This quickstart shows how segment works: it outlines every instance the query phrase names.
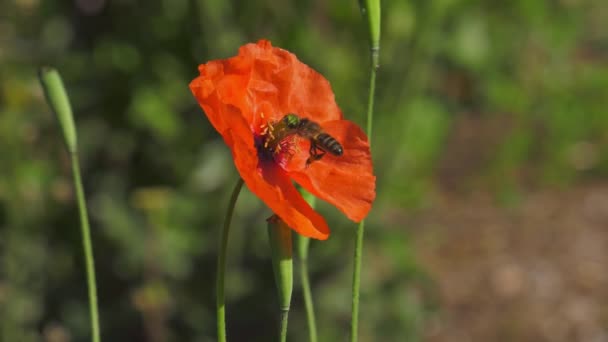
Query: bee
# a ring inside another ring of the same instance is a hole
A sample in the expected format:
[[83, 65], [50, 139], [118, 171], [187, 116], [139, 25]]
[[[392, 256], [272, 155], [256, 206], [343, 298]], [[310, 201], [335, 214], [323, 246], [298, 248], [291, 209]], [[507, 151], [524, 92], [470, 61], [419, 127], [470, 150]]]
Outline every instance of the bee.
[[321, 159], [327, 152], [335, 156], [341, 156], [343, 153], [343, 147], [334, 137], [324, 132], [319, 124], [306, 118], [301, 118], [295, 114], [289, 113], [284, 116], [282, 120], [284, 125], [291, 132], [299, 136], [310, 140], [310, 155], [306, 162], [307, 166], [313, 162]]

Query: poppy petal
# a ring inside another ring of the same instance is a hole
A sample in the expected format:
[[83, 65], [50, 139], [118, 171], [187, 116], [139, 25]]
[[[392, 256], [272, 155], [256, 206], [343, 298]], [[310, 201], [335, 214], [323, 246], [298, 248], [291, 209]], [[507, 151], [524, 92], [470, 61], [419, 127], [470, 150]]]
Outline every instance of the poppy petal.
[[306, 167], [306, 160], [309, 156], [308, 149], [300, 145], [300, 150], [285, 167], [289, 174], [294, 180], [311, 193], [335, 206], [340, 210], [350, 219], [357, 222], [363, 219], [368, 213], [375, 198], [375, 182], [369, 145], [365, 133], [354, 123], [344, 120], [325, 122], [322, 127], [324, 131], [332, 136], [342, 145], [344, 152], [342, 156], [334, 156], [327, 152], [320, 160], [314, 161]]
[[296, 113], [302, 117], [313, 118], [318, 122], [322, 122], [342, 119], [343, 115], [335, 101], [335, 97], [328, 80], [307, 65], [298, 60], [295, 55], [283, 49], [273, 47], [267, 40], [262, 40], [255, 44], [248, 44], [239, 50], [239, 56], [247, 56], [247, 59], [253, 59], [249, 89], [251, 95], [256, 101], [267, 101], [272, 103], [276, 110], [271, 113], [266, 113], [269, 121], [279, 121], [286, 113]]
[[232, 146], [231, 134], [226, 133], [229, 130], [241, 136], [247, 136], [251, 137], [252, 133], [248, 123], [245, 118], [240, 109], [224, 102], [225, 99], [222, 98], [215, 87], [201, 77], [199, 77], [190, 83], [190, 87], [194, 95], [203, 109], [209, 120], [214, 127], [222, 136], [227, 145]]
[[[237, 107], [246, 121], [250, 123], [254, 130], [258, 129], [260, 121], [276, 122], [288, 113], [295, 113], [302, 117], [313, 119], [318, 122], [322, 122], [342, 119], [343, 115], [337, 104], [329, 82], [320, 74], [297, 59], [295, 55], [285, 50], [274, 47], [267, 40], [262, 40], [255, 44], [247, 44], [239, 49], [239, 55], [223, 60], [215, 60], [199, 66], [200, 76], [191, 82], [190, 87], [194, 95], [202, 106], [206, 99], [216, 90], [221, 103]], [[209, 120], [220, 133], [230, 125], [222, 118], [220, 113], [210, 113], [206, 110]], [[261, 121], [257, 116], [261, 113], [266, 116]]]
[[241, 135], [233, 135], [232, 152], [236, 166], [241, 176], [252, 193], [256, 194], [262, 201], [292, 229], [304, 236], [322, 240], [328, 239], [329, 234], [329, 228], [324, 218], [312, 209], [297, 190], [285, 172], [273, 162], [259, 162], [252, 138], [249, 142], [242, 139]]

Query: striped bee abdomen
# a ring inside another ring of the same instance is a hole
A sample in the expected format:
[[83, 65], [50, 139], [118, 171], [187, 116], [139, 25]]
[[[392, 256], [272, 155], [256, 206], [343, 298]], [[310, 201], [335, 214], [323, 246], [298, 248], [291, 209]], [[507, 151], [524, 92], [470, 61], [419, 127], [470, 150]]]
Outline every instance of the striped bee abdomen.
[[333, 137], [326, 133], [320, 133], [315, 139], [317, 146], [333, 155], [337, 156], [341, 156], [343, 153], [343, 148], [341, 144]]

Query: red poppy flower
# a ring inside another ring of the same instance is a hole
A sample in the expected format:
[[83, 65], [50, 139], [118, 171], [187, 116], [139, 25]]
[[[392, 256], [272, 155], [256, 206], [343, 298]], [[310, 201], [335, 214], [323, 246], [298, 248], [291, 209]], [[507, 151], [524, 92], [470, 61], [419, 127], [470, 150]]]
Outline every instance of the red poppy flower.
[[[298, 60], [294, 54], [282, 49], [273, 47], [269, 41], [261, 40], [256, 44], [248, 44], [241, 47], [237, 56], [223, 60], [215, 60], [199, 66], [200, 76], [191, 82], [190, 88], [213, 126], [221, 135], [231, 150], [236, 167], [248, 188], [290, 227], [302, 235], [323, 240], [329, 236], [329, 229], [324, 218], [311, 208], [296, 189], [292, 180], [316, 196], [335, 206], [352, 220], [358, 222], [366, 216], [375, 197], [375, 177], [373, 173], [369, 144], [365, 133], [354, 123], [344, 120], [328, 81], [321, 75]], [[336, 140], [344, 148], [341, 155], [327, 154], [310, 162], [312, 141], [310, 137], [301, 136], [279, 124], [287, 113], [295, 113], [297, 117], [317, 123], [323, 131]]]

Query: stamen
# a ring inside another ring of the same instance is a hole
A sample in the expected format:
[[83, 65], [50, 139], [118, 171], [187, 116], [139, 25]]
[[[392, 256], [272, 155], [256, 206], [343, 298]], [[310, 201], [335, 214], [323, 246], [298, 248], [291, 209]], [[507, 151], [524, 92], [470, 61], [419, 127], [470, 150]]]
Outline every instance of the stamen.
[[[263, 120], [266, 121], [261, 124], [257, 141], [258, 153], [261, 159], [268, 161], [272, 161], [283, 166], [297, 153], [301, 150], [298, 144], [299, 138], [285, 125], [282, 120], [273, 122]], [[262, 119], [265, 119], [264, 113], [260, 112], [258, 116]]]
[[273, 124], [269, 122], [268, 122], [262, 134], [268, 136], [265, 138], [264, 147], [267, 148], [268, 148], [270, 142], [274, 140], [275, 138], [273, 134], [274, 128]]

